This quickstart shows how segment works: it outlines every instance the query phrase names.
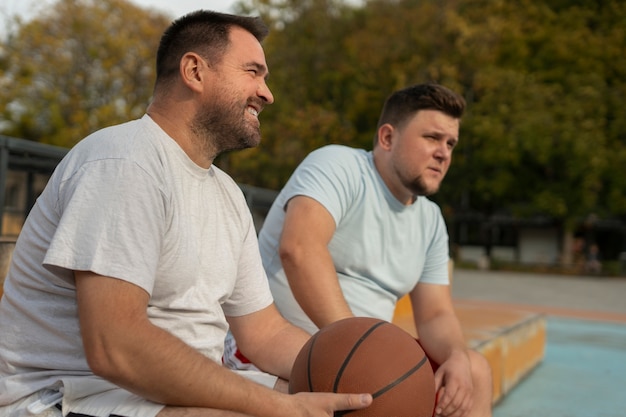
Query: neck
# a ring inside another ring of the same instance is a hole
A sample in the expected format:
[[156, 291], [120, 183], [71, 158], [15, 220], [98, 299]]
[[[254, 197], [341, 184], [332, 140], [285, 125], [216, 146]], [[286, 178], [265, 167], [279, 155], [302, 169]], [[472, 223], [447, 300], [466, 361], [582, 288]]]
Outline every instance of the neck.
[[192, 123], [192, 119], [188, 116], [191, 112], [170, 111], [169, 109], [164, 109], [151, 103], [146, 112], [161, 129], [180, 146], [190, 159], [197, 165], [206, 169], [210, 168], [216, 155], [214, 155], [206, 149], [206, 142], [199, 138], [190, 127]]

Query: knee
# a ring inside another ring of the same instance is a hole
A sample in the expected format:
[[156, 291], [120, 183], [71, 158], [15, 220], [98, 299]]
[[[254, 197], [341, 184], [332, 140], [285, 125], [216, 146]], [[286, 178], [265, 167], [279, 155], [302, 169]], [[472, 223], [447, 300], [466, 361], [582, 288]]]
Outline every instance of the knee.
[[490, 364], [484, 356], [478, 352], [470, 349], [470, 359], [472, 372], [474, 383], [478, 385], [486, 388], [491, 387], [492, 383], [492, 372]]
[[491, 417], [492, 415], [493, 389], [493, 376], [490, 364], [484, 356], [478, 352], [471, 350], [469, 354], [470, 358], [474, 388], [474, 402], [470, 416]]

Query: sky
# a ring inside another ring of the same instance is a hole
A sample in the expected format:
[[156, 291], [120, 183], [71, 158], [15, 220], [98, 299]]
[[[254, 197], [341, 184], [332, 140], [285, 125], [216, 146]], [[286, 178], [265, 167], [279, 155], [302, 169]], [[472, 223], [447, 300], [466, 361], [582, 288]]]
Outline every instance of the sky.
[[[206, 9], [224, 12], [231, 12], [230, 8], [237, 0], [129, 0], [142, 8], [153, 8], [169, 14], [174, 18], [179, 17], [189, 12], [199, 9]], [[2, 21], [1, 17], [19, 15], [25, 18], [31, 17], [43, 8], [48, 7], [56, 1], [53, 0], [0, 0], [0, 23]]]

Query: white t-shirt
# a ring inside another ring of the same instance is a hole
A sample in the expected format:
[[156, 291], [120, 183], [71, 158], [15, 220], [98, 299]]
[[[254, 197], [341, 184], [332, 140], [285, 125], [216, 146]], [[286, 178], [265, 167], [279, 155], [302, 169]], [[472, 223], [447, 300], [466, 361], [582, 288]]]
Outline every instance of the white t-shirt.
[[421, 196], [410, 206], [403, 205], [391, 194], [374, 166], [372, 153], [339, 145], [329, 145], [312, 152], [298, 167], [276, 199], [270, 210], [259, 235], [260, 250], [276, 305], [287, 319], [312, 333], [318, 329], [300, 308], [289, 287], [278, 253], [278, 247], [284, 221], [286, 203], [295, 196], [302, 195], [313, 198], [325, 207], [335, 220], [336, 230], [330, 243], [329, 248], [344, 296], [354, 314], [391, 321], [397, 300], [412, 290], [419, 282], [445, 285], [449, 284], [448, 269], [448, 236], [445, 223], [438, 206], [426, 198]]
[[257, 311], [271, 304], [272, 299], [261, 263], [253, 221], [242, 192], [233, 180], [215, 166], [205, 170], [196, 165], [177, 144], [146, 115], [142, 119], [104, 129], [84, 139], [61, 162], [29, 215], [17, 242], [5, 284], [5, 293], [0, 305], [0, 405], [7, 404], [71, 375], [92, 375], [84, 355], [78, 321], [73, 270], [88, 270], [136, 284], [150, 294], [148, 314], [150, 320], [217, 362], [221, 361], [224, 338], [228, 328], [225, 316], [238, 316]]

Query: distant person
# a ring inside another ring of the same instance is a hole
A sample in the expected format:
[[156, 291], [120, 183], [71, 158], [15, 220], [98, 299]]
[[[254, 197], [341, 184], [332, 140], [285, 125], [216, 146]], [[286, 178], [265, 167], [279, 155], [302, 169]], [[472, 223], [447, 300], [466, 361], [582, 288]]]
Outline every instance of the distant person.
[[260, 19], [198, 10], [175, 21], [163, 34], [157, 55], [157, 77], [153, 99], [143, 118], [101, 130], [82, 140], [61, 162], [27, 219], [18, 239], [0, 307], [0, 415], [151, 417], [198, 416], [330, 417], [337, 410], [366, 407], [372, 401], [370, 394], [284, 394], [236, 374], [220, 364], [228, 326], [240, 341], [241, 350], [269, 373], [243, 373], [273, 388], [278, 376], [288, 378], [295, 357], [310, 335], [283, 319], [274, 306], [262, 265], [252, 218], [241, 190], [230, 177], [212, 164], [216, 156], [225, 151], [256, 146], [260, 140], [258, 113], [274, 99], [266, 83], [268, 71], [261, 43], [268, 30]]
[[572, 247], [572, 262], [577, 272], [583, 272], [585, 268], [586, 257], [585, 250], [585, 246], [584, 239], [580, 237], [576, 237], [573, 242]]
[[[263, 262], [277, 306], [287, 319], [312, 333], [322, 327], [341, 319], [353, 316], [367, 316], [392, 321], [397, 300], [410, 294], [419, 341], [431, 360], [438, 365], [435, 375], [438, 398], [436, 416], [491, 416], [492, 385], [489, 364], [480, 354], [467, 348], [451, 299], [448, 268], [449, 254], [446, 226], [438, 206], [425, 197], [437, 191], [449, 167], [453, 151], [459, 140], [459, 124], [466, 104], [459, 95], [442, 86], [428, 83], [412, 86], [393, 93], [384, 105], [371, 152], [337, 145], [329, 145], [313, 152], [299, 165], [272, 205], [259, 236]], [[236, 368], [254, 367], [236, 348], [231, 337], [227, 347], [226, 363]]]
[[585, 264], [585, 269], [586, 273], [595, 274], [593, 275], [601, 274], [602, 270], [602, 265], [600, 261], [600, 253], [599, 248], [597, 244], [593, 243], [589, 247]]

